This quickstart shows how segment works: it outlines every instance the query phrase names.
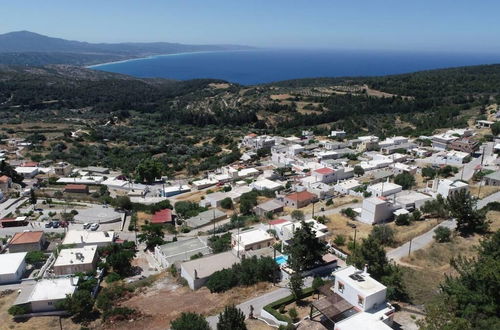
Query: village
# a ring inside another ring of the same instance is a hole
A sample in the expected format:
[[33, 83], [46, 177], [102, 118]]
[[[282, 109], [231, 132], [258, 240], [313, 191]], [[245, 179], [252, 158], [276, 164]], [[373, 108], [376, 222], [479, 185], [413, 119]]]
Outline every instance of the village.
[[[329, 136], [316, 136], [306, 129], [298, 136], [284, 137], [249, 133], [240, 140], [241, 159], [233, 164], [192, 177], [158, 178], [152, 183], [136, 182], [118, 170], [94, 166], [80, 168], [66, 162], [34, 161], [25, 157], [30, 144], [22, 139], [10, 139], [0, 146], [1, 173], [12, 172], [0, 176], [0, 290], [9, 301], [10, 320], [70, 316], [68, 298], [83, 290], [90, 299], [98, 302], [114, 283], [140, 284], [146, 292], [132, 298], [138, 300], [155, 295], [160, 306], [163, 295], [175, 295], [177, 290], [193, 300], [186, 308], [179, 294], [179, 310], [170, 310], [168, 316], [155, 319], [161, 312], [153, 307], [141, 311], [140, 303], [118, 306], [130, 308], [129, 316], [110, 313], [110, 318], [131, 323], [142, 317], [147, 329], [164, 328], [183, 312], [200, 311], [212, 328], [216, 328], [218, 312], [223, 308], [196, 307], [196, 292], [206, 294], [221, 294], [234, 288], [268, 282], [265, 287], [232, 300], [250, 321], [249, 328], [264, 329], [290, 326], [310, 329], [392, 329], [396, 324], [404, 329], [416, 329], [413, 319], [400, 317], [386, 286], [372, 276], [370, 264], [352, 264], [349, 259], [377, 227], [391, 229], [393, 243], [384, 247], [389, 263], [400, 264], [402, 259], [434, 242], [433, 233], [440, 228], [456, 229], [455, 218], [434, 216], [435, 203], [461, 192], [470, 194], [480, 208], [500, 200], [500, 138], [484, 139], [498, 118], [494, 116], [489, 120], [478, 120], [472, 127], [444, 130], [433, 135], [410, 138], [402, 136], [384, 137], [365, 135], [349, 138], [343, 130], [332, 131]], [[251, 267], [256, 267], [255, 279], [246, 281], [233, 274]], [[299, 251], [299, 244], [309, 247], [319, 246], [318, 251]], [[147, 291], [157, 281], [161, 289]], [[265, 260], [273, 260], [273, 266], [264, 265]], [[295, 283], [300, 287], [299, 294], [293, 290]]]

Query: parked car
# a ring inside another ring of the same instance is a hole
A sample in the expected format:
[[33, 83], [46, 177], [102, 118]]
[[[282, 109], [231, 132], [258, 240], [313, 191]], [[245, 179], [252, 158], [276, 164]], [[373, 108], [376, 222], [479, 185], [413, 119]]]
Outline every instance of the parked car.
[[48, 222], [45, 224], [45, 228], [52, 228], [53, 224], [52, 222]]
[[83, 229], [89, 229], [91, 226], [91, 224], [89, 223], [84, 223], [83, 225]]
[[52, 227], [54, 228], [58, 228], [60, 226], [60, 222], [58, 221], [52, 221]]
[[43, 212], [43, 209], [41, 208], [35, 208], [34, 211], [41, 212]]
[[95, 231], [99, 228], [99, 224], [97, 223], [95, 223], [90, 226], [90, 230]]

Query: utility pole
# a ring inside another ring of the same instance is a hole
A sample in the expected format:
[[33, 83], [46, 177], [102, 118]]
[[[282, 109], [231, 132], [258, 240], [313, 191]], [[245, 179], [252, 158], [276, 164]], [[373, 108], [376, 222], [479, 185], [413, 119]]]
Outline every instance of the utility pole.
[[314, 218], [314, 210], [315, 202], [313, 202], [312, 205], [312, 218]]
[[353, 248], [355, 252], [356, 249], [356, 241], [357, 231], [357, 227], [354, 227], [354, 241]]
[[412, 239], [410, 239], [409, 243], [409, 247], [408, 256], [410, 256], [411, 251]]

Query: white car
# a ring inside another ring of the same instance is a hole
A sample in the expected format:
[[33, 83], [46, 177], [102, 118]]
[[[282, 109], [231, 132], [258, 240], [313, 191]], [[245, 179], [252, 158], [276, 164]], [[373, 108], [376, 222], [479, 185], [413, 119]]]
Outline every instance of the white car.
[[91, 231], [95, 231], [99, 228], [99, 224], [97, 223], [95, 223], [91, 225], [90, 228]]
[[91, 226], [91, 224], [89, 223], [84, 223], [83, 225], [83, 229], [89, 229]]

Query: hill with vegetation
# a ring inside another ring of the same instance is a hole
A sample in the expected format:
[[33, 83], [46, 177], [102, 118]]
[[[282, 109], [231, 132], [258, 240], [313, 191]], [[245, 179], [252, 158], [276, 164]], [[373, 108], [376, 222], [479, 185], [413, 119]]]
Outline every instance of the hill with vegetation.
[[162, 42], [140, 43], [129, 42], [125, 43], [92, 43], [55, 38], [27, 31], [17, 31], [0, 35], [0, 63], [11, 65], [37, 65], [60, 64], [85, 65], [142, 57], [153, 55], [203, 51], [213, 51], [247, 49], [251, 47], [236, 45], [196, 45]]
[[[467, 125], [468, 120], [484, 117], [487, 105], [500, 102], [500, 65], [475, 66], [379, 77], [303, 79], [253, 86], [245, 86], [209, 79], [178, 81], [159, 79], [142, 79], [66, 65], [52, 65], [40, 67], [0, 67], [0, 117], [3, 137], [11, 137], [16, 132], [21, 135], [44, 134], [44, 130], [60, 131], [61, 136], [51, 137], [30, 152], [37, 159], [45, 158], [67, 160], [79, 165], [96, 164], [132, 171], [142, 159], [153, 157], [163, 159], [171, 173], [182, 171], [192, 174], [237, 160], [240, 156], [237, 146], [238, 139], [248, 132], [297, 135], [304, 129], [311, 129], [318, 135], [327, 135], [331, 129], [345, 129], [349, 136], [376, 134], [381, 137], [395, 135], [418, 136], [432, 134], [436, 129]], [[70, 132], [83, 131], [76, 139]]]

